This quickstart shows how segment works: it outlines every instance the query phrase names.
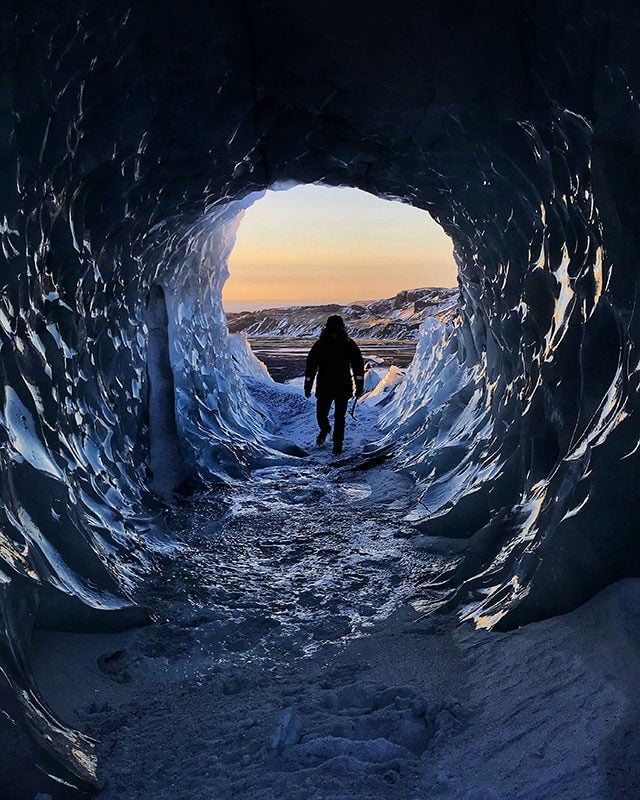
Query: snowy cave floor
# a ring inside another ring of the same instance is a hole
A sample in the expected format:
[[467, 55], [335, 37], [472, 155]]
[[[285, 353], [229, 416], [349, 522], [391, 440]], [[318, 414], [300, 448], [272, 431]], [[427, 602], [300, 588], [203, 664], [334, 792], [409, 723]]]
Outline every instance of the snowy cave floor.
[[48, 702], [63, 720], [97, 739], [103, 800], [345, 799], [350, 798], [454, 798], [462, 800], [640, 798], [638, 753], [640, 653], [640, 579], [616, 584], [573, 613], [502, 634], [476, 631], [444, 613], [419, 620], [419, 599], [428, 598], [424, 586], [459, 557], [459, 544], [413, 536], [405, 516], [414, 504], [413, 484], [385, 463], [360, 470], [362, 445], [376, 438], [376, 409], [363, 407], [348, 425], [344, 459], [332, 458], [329, 445], [314, 450], [313, 404], [296, 392], [279, 386], [271, 399], [281, 413], [281, 435], [311, 449], [308, 458], [255, 471], [251, 480], [217, 495], [201, 497], [174, 515], [178, 548], [168, 556], [143, 598], [158, 622], [120, 634], [96, 635], [38, 632], [32, 649], [36, 678]]

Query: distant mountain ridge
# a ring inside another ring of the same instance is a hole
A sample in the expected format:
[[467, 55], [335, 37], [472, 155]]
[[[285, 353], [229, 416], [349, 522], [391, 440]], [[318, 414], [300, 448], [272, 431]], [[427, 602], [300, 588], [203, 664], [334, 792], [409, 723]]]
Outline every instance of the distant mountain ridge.
[[318, 336], [329, 315], [338, 314], [343, 317], [351, 335], [359, 339], [385, 339], [400, 340], [417, 338], [419, 325], [429, 316], [443, 322], [451, 322], [457, 313], [459, 289], [426, 287], [402, 291], [393, 297], [379, 300], [359, 301], [345, 305], [334, 304], [268, 309], [231, 313], [227, 315], [229, 330], [232, 334], [243, 330], [252, 338], [266, 337], [313, 338]]

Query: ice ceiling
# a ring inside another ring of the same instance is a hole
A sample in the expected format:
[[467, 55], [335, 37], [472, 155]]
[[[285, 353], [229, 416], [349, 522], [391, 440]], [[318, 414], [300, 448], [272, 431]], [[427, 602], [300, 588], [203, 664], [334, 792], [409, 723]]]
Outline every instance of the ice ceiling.
[[[267, 440], [261, 415], [246, 413], [247, 398], [226, 350], [220, 291], [239, 211], [255, 193], [279, 181], [355, 186], [377, 195], [401, 198], [430, 212], [454, 241], [462, 291], [462, 322], [443, 341], [423, 341], [413, 380], [390, 413], [400, 464], [414, 472], [424, 486], [425, 531], [475, 537], [466, 561], [447, 581], [481, 624], [512, 626], [571, 608], [614, 579], [640, 572], [640, 542], [633, 503], [639, 475], [638, 316], [640, 153], [638, 14], [635, 3], [611, 0], [393, 3], [353, 3], [245, 2], [54, 3], [33, 1], [0, 21], [4, 46], [0, 68], [2, 298], [0, 302], [1, 436], [0, 595], [6, 634], [0, 650], [9, 688], [32, 689], [26, 656], [32, 623], [103, 629], [133, 622], [139, 613], [125, 598], [152, 565], [154, 550], [161, 547], [155, 493], [193, 474], [204, 480], [241, 475], [251, 464], [283, 456]], [[148, 289], [162, 283], [169, 312], [177, 416], [155, 408], [147, 372], [147, 346], [163, 379], [162, 299]], [[44, 743], [57, 724], [33, 694], [22, 703], [32, 731]], [[77, 734], [58, 729], [55, 750], [82, 775]], [[167, 476], [150, 475], [149, 464], [178, 445], [184, 457]]]

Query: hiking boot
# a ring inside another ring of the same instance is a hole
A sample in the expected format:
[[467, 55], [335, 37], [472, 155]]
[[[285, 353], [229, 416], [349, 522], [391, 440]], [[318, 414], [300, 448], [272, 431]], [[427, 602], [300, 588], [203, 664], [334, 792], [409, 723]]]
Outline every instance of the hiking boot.
[[330, 429], [326, 431], [320, 431], [320, 432], [317, 437], [316, 441], [316, 445], [318, 446], [322, 445], [325, 441], [329, 432], [330, 432]]
[[338, 444], [334, 444], [333, 447], [332, 453], [337, 456], [338, 455], [342, 454], [342, 445]]

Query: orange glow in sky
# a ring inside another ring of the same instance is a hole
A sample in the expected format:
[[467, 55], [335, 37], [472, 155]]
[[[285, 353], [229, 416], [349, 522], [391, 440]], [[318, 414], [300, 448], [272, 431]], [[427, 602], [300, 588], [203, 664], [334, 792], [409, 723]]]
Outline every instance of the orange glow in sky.
[[248, 209], [238, 231], [236, 244], [229, 259], [229, 277], [223, 291], [223, 302], [228, 311], [292, 305], [307, 305], [377, 299], [395, 295], [398, 291], [426, 286], [455, 286], [457, 281], [457, 270], [452, 253], [452, 243], [435, 221], [425, 212], [405, 204], [384, 200], [353, 188], [337, 188], [315, 185], [301, 185], [285, 191], [270, 191]]

